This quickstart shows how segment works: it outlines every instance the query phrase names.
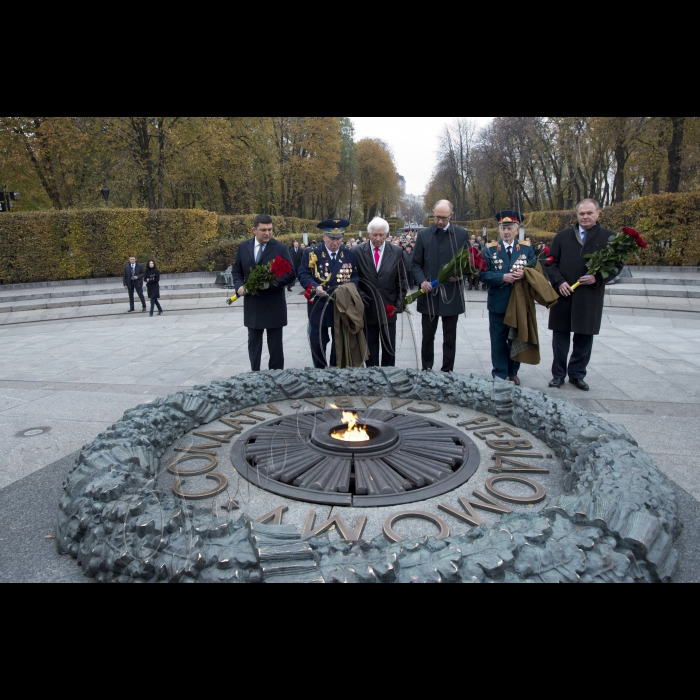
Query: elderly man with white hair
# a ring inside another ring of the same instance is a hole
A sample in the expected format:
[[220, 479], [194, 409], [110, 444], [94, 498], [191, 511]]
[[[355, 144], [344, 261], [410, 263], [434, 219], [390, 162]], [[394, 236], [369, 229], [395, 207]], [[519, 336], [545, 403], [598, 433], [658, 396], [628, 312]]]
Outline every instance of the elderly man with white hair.
[[370, 354], [367, 367], [394, 367], [396, 363], [396, 332], [397, 318], [404, 310], [404, 300], [408, 291], [407, 276], [403, 260], [403, 252], [401, 248], [386, 241], [390, 230], [388, 222], [381, 218], [375, 218], [369, 225], [368, 230], [369, 240], [355, 249], [356, 263], [360, 278], [359, 288], [365, 307], [365, 332]]

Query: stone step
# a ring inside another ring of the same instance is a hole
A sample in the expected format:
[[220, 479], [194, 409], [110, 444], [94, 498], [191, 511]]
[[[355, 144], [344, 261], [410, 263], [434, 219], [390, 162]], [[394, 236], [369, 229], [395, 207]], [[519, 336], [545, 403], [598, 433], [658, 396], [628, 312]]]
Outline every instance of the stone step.
[[700, 286], [700, 275], [696, 275], [683, 277], [674, 277], [658, 275], [653, 276], [649, 275], [645, 276], [635, 275], [634, 277], [622, 278], [616, 283], [625, 285], [630, 284], [646, 284], [667, 286], [696, 287]]
[[658, 273], [668, 274], [669, 273], [696, 274], [700, 274], [700, 267], [670, 266], [628, 266], [628, 268], [633, 274]]
[[[104, 286], [121, 286], [122, 277], [113, 277], [111, 278], [102, 278], [79, 280], [51, 281], [11, 284], [0, 286], [0, 291], [22, 291], [36, 289], [42, 289], [63, 287]], [[203, 278], [210, 278], [213, 284], [219, 273], [213, 272], [197, 272], [195, 273], [183, 273], [163, 274], [161, 277], [161, 282], [170, 282], [176, 280], [182, 280], [185, 282], [189, 280]]]
[[[8, 303], [0, 298], [0, 313], [27, 311], [45, 309], [55, 309], [75, 307], [98, 306], [117, 304], [128, 304], [128, 296], [122, 289], [122, 293], [100, 296], [72, 297], [57, 299], [39, 300]], [[180, 292], [174, 291], [162, 293], [160, 297], [161, 301], [169, 301], [189, 299], [211, 299], [224, 301], [232, 295], [230, 291], [215, 288], [210, 290], [204, 289], [197, 291], [184, 291]], [[138, 306], [139, 300], [136, 296], [136, 303]]]
[[[83, 289], [64, 290], [58, 291], [52, 290], [48, 290], [44, 293], [7, 294], [0, 292], [0, 303], [31, 301], [46, 299], [70, 299], [78, 297], [95, 297], [99, 296], [125, 294], [125, 289], [121, 286], [111, 286], [107, 287], [94, 287]], [[161, 293], [165, 291], [204, 289], [209, 290], [220, 290], [223, 288], [212, 283], [187, 283], [183, 284], [160, 284]]]
[[678, 286], [668, 286], [660, 284], [634, 284], [626, 283], [608, 286], [606, 292], [608, 296], [636, 296], [659, 297], [670, 297], [692, 299], [700, 299], [700, 288], [694, 287]]

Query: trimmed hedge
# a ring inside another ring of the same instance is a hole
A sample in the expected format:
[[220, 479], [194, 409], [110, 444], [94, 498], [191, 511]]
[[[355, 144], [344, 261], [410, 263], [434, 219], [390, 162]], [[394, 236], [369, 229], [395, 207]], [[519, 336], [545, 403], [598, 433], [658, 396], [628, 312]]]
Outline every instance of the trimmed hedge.
[[700, 266], [700, 193], [687, 193], [676, 195], [662, 195], [646, 197], [614, 206], [605, 210], [602, 219], [603, 225], [619, 232], [625, 225], [639, 230], [649, 244], [648, 248], [639, 252], [639, 262], [635, 258], [628, 260], [629, 264], [640, 264], [650, 266]]
[[141, 262], [152, 256], [164, 274], [196, 271], [203, 248], [217, 237], [217, 214], [193, 210], [169, 210], [153, 211], [138, 209], [101, 209], [79, 211], [24, 213], [0, 216], [0, 284], [121, 276], [129, 255], [136, 255]]
[[[639, 257], [630, 259], [628, 263], [649, 266], [700, 266], [700, 192], [649, 196], [603, 209], [601, 224], [605, 227], [619, 232], [625, 225], [637, 229], [651, 245], [645, 250], [640, 250]], [[574, 225], [576, 221], [576, 213], [569, 211], [552, 211], [526, 214], [525, 224], [528, 234], [536, 241], [553, 238], [557, 232]], [[498, 235], [494, 219], [467, 222], [470, 232], [480, 236], [484, 225], [488, 229], [490, 241]]]
[[[129, 255], [136, 255], [141, 262], [153, 256], [163, 273], [183, 273], [210, 269], [223, 270], [234, 261], [239, 242], [252, 236], [253, 216], [218, 216], [214, 213], [198, 210], [97, 209], [80, 211], [37, 212], [0, 215], [0, 284], [120, 276]], [[631, 264], [670, 266], [700, 266], [700, 192], [646, 197], [605, 209], [601, 221], [603, 225], [619, 232], [624, 225], [638, 229], [651, 244]], [[536, 242], [551, 238], [559, 231], [572, 225], [576, 221], [573, 211], [528, 213], [525, 224], [529, 234]], [[276, 238], [288, 245], [307, 230], [312, 240], [321, 241], [322, 234], [316, 229], [316, 221], [273, 216]], [[477, 236], [486, 225], [491, 241], [498, 235], [494, 219], [487, 219], [464, 224]], [[357, 227], [351, 227], [347, 235], [352, 236]]]

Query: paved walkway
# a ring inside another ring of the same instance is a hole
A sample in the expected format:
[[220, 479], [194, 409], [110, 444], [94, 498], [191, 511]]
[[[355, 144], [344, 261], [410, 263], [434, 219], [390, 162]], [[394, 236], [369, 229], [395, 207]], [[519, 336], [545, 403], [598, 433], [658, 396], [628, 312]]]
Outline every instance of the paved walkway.
[[[45, 322], [27, 321], [0, 327], [0, 496], [41, 480], [42, 469], [57, 489], [55, 464], [92, 440], [97, 434], [121, 418], [125, 410], [176, 391], [248, 371], [247, 338], [240, 306], [229, 308], [221, 301], [216, 308], [194, 308], [149, 319], [148, 314], [112, 315], [100, 318], [74, 318]], [[554, 393], [549, 388], [551, 357], [545, 311], [540, 314], [544, 349], [541, 367], [524, 367], [521, 376], [524, 386], [557, 394], [628, 428], [661, 469], [678, 486], [681, 499], [691, 510], [700, 504], [700, 315], [678, 312], [607, 309], [602, 334], [597, 340], [588, 380], [593, 391], [586, 395], [569, 385]], [[458, 373], [489, 375], [491, 370], [487, 312], [475, 294], [459, 329]], [[298, 289], [290, 298], [290, 325], [285, 335], [288, 368], [304, 368], [310, 364], [304, 303]], [[399, 332], [399, 366], [418, 367], [419, 316], [403, 316]]]

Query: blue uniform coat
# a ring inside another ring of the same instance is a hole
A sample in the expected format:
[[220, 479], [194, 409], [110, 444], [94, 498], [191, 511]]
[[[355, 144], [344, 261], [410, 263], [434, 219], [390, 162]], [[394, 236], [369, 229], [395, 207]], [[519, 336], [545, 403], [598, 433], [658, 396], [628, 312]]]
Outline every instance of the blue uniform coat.
[[515, 241], [512, 259], [509, 259], [505, 242], [501, 240], [497, 243], [492, 243], [484, 248], [483, 255], [487, 268], [481, 276], [481, 283], [488, 287], [488, 312], [499, 314], [506, 314], [513, 289], [513, 285], [505, 283], [503, 278], [506, 274], [510, 274], [515, 263], [520, 257], [525, 256], [528, 262], [528, 266], [534, 266], [537, 260], [536, 255], [531, 246], [525, 243]]
[[[305, 250], [299, 272], [299, 280], [305, 290], [311, 285], [314, 290], [321, 285], [329, 295], [342, 284], [347, 283], [338, 279], [341, 272], [344, 279], [358, 286], [359, 276], [354, 252], [343, 245], [338, 251], [336, 262], [332, 264], [329, 252], [324, 244], [319, 244]], [[329, 328], [334, 327], [334, 304], [325, 298], [315, 298], [313, 304], [308, 304], [308, 315], [312, 326]], [[313, 270], [310, 264], [310, 258], [313, 253], [317, 259], [317, 268]], [[322, 280], [329, 276], [330, 280], [322, 284]], [[342, 273], [344, 267], [347, 271]]]

